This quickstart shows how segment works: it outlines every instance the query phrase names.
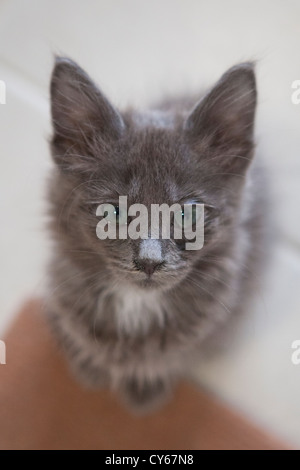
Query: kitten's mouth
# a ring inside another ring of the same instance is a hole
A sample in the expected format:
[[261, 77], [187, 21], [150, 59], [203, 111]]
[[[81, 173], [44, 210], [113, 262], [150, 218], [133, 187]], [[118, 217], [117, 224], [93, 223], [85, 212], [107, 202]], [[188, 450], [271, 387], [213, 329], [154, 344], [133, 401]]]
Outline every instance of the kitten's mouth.
[[169, 269], [165, 268], [163, 271], [159, 270], [156, 272], [150, 274], [142, 273], [136, 270], [132, 271], [133, 276], [130, 276], [130, 282], [139, 288], [147, 290], [160, 290], [165, 291], [171, 289], [183, 279], [187, 273], [187, 270], [178, 267], [175, 269]]
[[148, 277], [142, 280], [137, 281], [138, 285], [143, 288], [148, 289], [154, 288], [158, 286], [158, 284], [154, 279], [153, 281], [152, 277]]
[[134, 284], [138, 286], [140, 288], [147, 290], [168, 290], [169, 288], [174, 286], [174, 284], [178, 282], [177, 278], [175, 283], [174, 281], [175, 281], [173, 277], [165, 276], [164, 277], [158, 276], [154, 274], [153, 276], [148, 276], [141, 279], [136, 279], [134, 280]]

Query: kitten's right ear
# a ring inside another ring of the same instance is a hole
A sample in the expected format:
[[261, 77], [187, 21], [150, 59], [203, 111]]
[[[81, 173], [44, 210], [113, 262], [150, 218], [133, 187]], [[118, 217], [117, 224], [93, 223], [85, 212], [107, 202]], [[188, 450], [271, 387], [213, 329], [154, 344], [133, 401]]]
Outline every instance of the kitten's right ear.
[[121, 115], [111, 104], [89, 77], [76, 63], [67, 58], [57, 57], [55, 63], [51, 81], [51, 108], [54, 133], [53, 140], [53, 144], [66, 151], [71, 146], [83, 144], [87, 145], [94, 137], [106, 139], [117, 139], [122, 133], [124, 125]]
[[256, 87], [253, 63], [244, 63], [233, 67], [226, 72], [212, 89], [196, 106], [192, 111], [185, 123], [185, 131], [190, 143], [196, 146], [200, 143], [218, 156], [211, 160], [215, 168], [234, 173], [242, 173], [246, 170], [253, 155], [253, 137], [256, 102]]

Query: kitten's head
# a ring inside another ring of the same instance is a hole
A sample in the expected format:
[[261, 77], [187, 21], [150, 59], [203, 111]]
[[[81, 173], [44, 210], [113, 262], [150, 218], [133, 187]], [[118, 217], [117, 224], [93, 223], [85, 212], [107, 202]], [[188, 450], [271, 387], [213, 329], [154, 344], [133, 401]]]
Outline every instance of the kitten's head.
[[[173, 110], [149, 112], [142, 114], [133, 111], [121, 113], [108, 100], [80, 67], [69, 59], [57, 58], [51, 83], [52, 117], [54, 130], [51, 147], [56, 167], [51, 186], [51, 196], [54, 225], [62, 249], [73, 261], [109, 277], [117, 283], [124, 282], [144, 288], [155, 287], [168, 290], [191, 272], [212, 249], [216, 250], [229, 236], [233, 236], [246, 172], [253, 155], [253, 133], [256, 98], [255, 79], [252, 64], [246, 63], [231, 68], [208, 93], [190, 110], [179, 108]], [[128, 206], [136, 203], [143, 204], [150, 210], [151, 204], [171, 204], [205, 203], [204, 247], [200, 251], [185, 250], [185, 240], [175, 240], [172, 236], [167, 240], [158, 239], [134, 240], [99, 240], [96, 234], [96, 228], [99, 221], [96, 211], [99, 204], [114, 204], [117, 213], [119, 196], [128, 196]]]

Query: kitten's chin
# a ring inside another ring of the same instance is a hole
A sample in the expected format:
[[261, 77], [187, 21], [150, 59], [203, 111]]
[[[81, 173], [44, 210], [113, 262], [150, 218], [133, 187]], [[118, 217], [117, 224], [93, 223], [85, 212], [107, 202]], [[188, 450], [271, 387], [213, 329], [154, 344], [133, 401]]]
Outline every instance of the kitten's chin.
[[189, 269], [179, 270], [171, 270], [168, 272], [160, 273], [155, 273], [151, 276], [148, 276], [143, 273], [137, 273], [135, 270], [131, 273], [126, 272], [126, 273], [121, 272], [118, 278], [118, 282], [120, 282], [134, 288], [145, 291], [162, 291], [166, 292], [171, 290], [177, 287], [185, 278], [189, 272]]
[[147, 291], [155, 290], [162, 291], [168, 291], [170, 290], [180, 283], [181, 279], [162, 279], [159, 277], [156, 278], [154, 275], [154, 277], [141, 279], [137, 280], [135, 279], [133, 283], [136, 286], [140, 289]]
[[150, 278], [147, 278], [143, 280], [136, 281], [136, 284], [141, 288], [146, 290], [150, 290], [157, 289], [160, 287], [162, 287], [161, 284], [154, 280]]

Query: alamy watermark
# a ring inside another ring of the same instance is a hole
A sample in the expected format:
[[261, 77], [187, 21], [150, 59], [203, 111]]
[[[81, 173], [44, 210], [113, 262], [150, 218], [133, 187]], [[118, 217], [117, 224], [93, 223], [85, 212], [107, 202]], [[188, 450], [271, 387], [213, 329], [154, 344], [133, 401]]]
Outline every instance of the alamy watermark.
[[292, 342], [291, 348], [294, 349], [294, 352], [292, 353], [291, 360], [294, 365], [300, 365], [300, 340], [296, 340]]
[[200, 250], [204, 244], [204, 204], [192, 203], [185, 203], [182, 207], [178, 202], [170, 206], [167, 204], [151, 204], [150, 213], [145, 205], [136, 203], [128, 207], [127, 196], [120, 196], [118, 204], [100, 204], [97, 208], [96, 215], [101, 216], [101, 220], [97, 224], [96, 231], [97, 237], [102, 240], [107, 239], [119, 239], [123, 240], [129, 238], [133, 240], [142, 239], [166, 239], [185, 240], [185, 250]]
[[0, 104], [6, 104], [6, 83], [2, 80], [0, 80]]
[[0, 341], [0, 365], [6, 365], [6, 345], [4, 341]]
[[294, 80], [292, 83], [291, 88], [294, 90], [291, 96], [291, 100], [293, 104], [299, 104], [300, 102], [300, 80]]

